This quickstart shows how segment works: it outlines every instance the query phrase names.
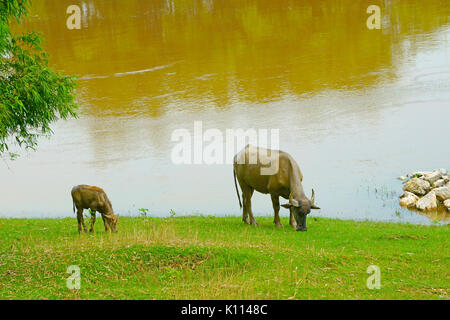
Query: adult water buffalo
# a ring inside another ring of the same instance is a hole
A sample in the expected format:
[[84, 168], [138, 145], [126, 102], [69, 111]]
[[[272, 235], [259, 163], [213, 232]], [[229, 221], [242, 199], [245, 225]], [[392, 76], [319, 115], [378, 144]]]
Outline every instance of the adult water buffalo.
[[[252, 212], [251, 205], [251, 200], [254, 190], [266, 194], [270, 194], [272, 200], [274, 212], [274, 222], [276, 226], [281, 227], [279, 212], [280, 207], [279, 200], [280, 196], [286, 199], [289, 199], [289, 203], [281, 205], [290, 210], [290, 225], [294, 227], [298, 231], [306, 231], [306, 216], [310, 213], [311, 209], [321, 209], [314, 204], [315, 195], [313, 189], [311, 199], [306, 198], [302, 185], [303, 176], [296, 162], [289, 154], [282, 151], [268, 149], [248, 145], [241, 151], [235, 155], [233, 163], [234, 178], [236, 190], [241, 208], [243, 207], [243, 221], [248, 224], [257, 225]], [[242, 190], [243, 206], [242, 205], [236, 181], [236, 177]], [[250, 215], [250, 222], [247, 220]]]
[[78, 232], [81, 233], [81, 225], [83, 228], [84, 232], [87, 232], [83, 216], [83, 209], [91, 209], [91, 221], [90, 232], [94, 232], [94, 227], [96, 216], [96, 211], [100, 212], [103, 220], [106, 233], [110, 230], [113, 232], [117, 232], [117, 228], [118, 216], [114, 214], [111, 203], [103, 189], [95, 186], [80, 185], [73, 187], [71, 193], [73, 201], [73, 209], [74, 213], [77, 208]]

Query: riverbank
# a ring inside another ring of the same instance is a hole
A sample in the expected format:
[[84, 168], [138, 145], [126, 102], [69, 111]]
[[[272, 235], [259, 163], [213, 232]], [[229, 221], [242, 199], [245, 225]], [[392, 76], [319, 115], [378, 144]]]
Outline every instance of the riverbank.
[[[271, 218], [256, 217], [260, 227], [244, 225], [238, 217], [188, 217], [166, 218], [120, 217], [117, 234], [104, 234], [102, 220], [97, 218], [96, 233], [78, 235], [76, 219], [0, 219], [0, 299], [450, 299], [448, 266], [450, 262], [448, 244], [449, 226], [425, 226], [405, 224], [365, 222], [319, 218], [308, 218], [308, 232], [296, 232], [288, 226], [288, 218], [282, 218], [283, 228], [275, 228]], [[79, 265], [81, 273], [81, 290], [70, 290], [66, 288], [67, 268], [72, 265]], [[377, 265], [381, 271], [381, 289], [369, 290], [366, 285], [369, 265]]]

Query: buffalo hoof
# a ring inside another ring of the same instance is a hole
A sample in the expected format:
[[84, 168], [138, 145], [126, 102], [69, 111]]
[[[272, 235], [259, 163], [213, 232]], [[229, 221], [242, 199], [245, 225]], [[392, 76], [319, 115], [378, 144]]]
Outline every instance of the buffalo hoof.
[[296, 231], [307, 231], [307, 228], [305, 227], [301, 228], [296, 228]]

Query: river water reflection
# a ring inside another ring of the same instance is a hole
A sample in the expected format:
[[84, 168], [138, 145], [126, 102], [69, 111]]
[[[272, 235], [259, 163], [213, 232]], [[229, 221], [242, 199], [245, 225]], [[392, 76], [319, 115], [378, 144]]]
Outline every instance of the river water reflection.
[[[68, 74], [76, 74], [80, 77], [77, 98], [82, 111], [79, 119], [56, 123], [51, 140], [42, 139], [37, 152], [23, 153], [17, 161], [0, 164], [0, 217], [49, 217], [72, 216], [70, 190], [73, 185], [84, 183], [101, 186], [107, 191], [117, 212], [123, 215], [138, 215], [138, 208], [148, 208], [151, 216], [167, 216], [170, 208], [178, 214], [241, 215], [234, 188], [231, 165], [174, 165], [171, 160], [173, 130], [184, 128], [193, 131], [194, 121], [202, 121], [204, 129], [280, 129], [280, 148], [290, 153], [298, 162], [304, 174], [304, 187], [309, 192], [314, 186], [317, 202], [322, 209], [312, 215], [346, 219], [431, 223], [429, 219], [450, 220], [445, 212], [431, 213], [428, 218], [398, 207], [401, 184], [395, 177], [413, 171], [449, 167], [450, 70], [449, 65], [450, 3], [443, 1], [376, 1], [214, 0], [118, 1], [102, 0], [82, 1], [82, 30], [67, 30], [65, 9], [73, 2], [66, 0], [35, 0], [25, 28], [43, 31], [52, 66]], [[369, 30], [366, 26], [367, 6], [377, 3], [382, 9], [382, 30]], [[253, 206], [255, 215], [272, 215], [270, 196], [255, 194]]]

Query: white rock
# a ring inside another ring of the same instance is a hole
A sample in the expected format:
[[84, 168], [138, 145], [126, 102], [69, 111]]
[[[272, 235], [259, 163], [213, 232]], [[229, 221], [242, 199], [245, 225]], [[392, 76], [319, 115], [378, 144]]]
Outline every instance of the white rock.
[[434, 188], [432, 189], [437, 188], [445, 186], [445, 182], [444, 179], [440, 179], [438, 180], [431, 185], [431, 187]]
[[398, 197], [401, 199], [409, 195], [411, 193], [407, 191], [405, 191]]
[[422, 178], [423, 179], [429, 182], [434, 182], [438, 180], [442, 177], [443, 174], [438, 170], [436, 170], [430, 173], [424, 174]]
[[430, 183], [427, 181], [423, 180], [419, 178], [413, 178], [407, 182], [403, 187], [403, 190], [406, 191], [410, 192], [416, 194], [414, 195], [422, 196], [426, 194], [430, 191]]
[[450, 199], [444, 201], [444, 205], [449, 211], [450, 209]]
[[434, 191], [431, 191], [426, 195], [418, 200], [416, 203], [416, 208], [420, 210], [425, 210], [423, 211], [435, 209], [437, 208], [437, 200]]
[[410, 192], [406, 191], [399, 197], [401, 198], [400, 203], [401, 206], [406, 207], [414, 207], [416, 203], [419, 199], [416, 195]]
[[450, 177], [447, 175], [443, 176], [442, 178], [444, 181], [446, 183], [450, 181]]
[[443, 202], [446, 200], [450, 199], [450, 188], [448, 187], [441, 187], [433, 190], [432, 192], [435, 193], [437, 199]]
[[447, 170], [443, 168], [439, 169], [439, 171], [440, 171], [442, 175], [446, 175], [447, 174]]

